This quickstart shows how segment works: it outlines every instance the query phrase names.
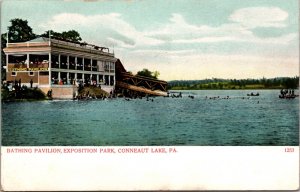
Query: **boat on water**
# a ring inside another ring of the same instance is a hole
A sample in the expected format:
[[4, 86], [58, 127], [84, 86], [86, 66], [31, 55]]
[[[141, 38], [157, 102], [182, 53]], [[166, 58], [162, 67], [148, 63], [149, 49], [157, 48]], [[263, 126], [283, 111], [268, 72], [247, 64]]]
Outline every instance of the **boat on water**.
[[299, 97], [299, 95], [279, 95], [279, 98], [282, 99], [293, 99], [297, 97]]
[[246, 95], [249, 96], [259, 96], [259, 93], [254, 94], [253, 92], [249, 94]]
[[294, 99], [295, 98], [300, 96], [295, 94], [294, 95], [294, 90], [287, 90], [289, 89], [285, 90], [282, 89], [280, 92], [279, 98], [282, 99]]

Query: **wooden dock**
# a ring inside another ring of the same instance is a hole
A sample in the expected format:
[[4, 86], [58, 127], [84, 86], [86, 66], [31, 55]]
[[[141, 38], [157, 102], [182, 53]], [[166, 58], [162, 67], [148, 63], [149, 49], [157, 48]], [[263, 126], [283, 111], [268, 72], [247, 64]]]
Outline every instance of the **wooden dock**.
[[119, 59], [116, 63], [116, 87], [117, 89], [133, 91], [139, 93], [156, 96], [167, 96], [167, 82], [165, 81], [159, 80], [152, 78], [142, 76], [134, 75], [126, 71], [123, 65]]

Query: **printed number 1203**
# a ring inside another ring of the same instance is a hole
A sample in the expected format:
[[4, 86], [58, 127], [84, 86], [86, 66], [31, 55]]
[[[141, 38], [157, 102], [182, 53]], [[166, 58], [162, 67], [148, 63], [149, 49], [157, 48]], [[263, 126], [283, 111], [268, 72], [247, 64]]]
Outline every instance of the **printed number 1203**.
[[294, 152], [294, 148], [285, 148], [285, 152]]

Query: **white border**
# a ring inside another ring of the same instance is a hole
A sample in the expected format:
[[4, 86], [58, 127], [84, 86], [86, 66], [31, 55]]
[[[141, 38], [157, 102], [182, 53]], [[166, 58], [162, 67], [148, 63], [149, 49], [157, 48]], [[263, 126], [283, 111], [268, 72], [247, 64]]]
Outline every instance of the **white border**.
[[[70, 190], [82, 191], [83, 190], [295, 190], [299, 188], [299, 146], [294, 146], [288, 147], [284, 146], [276, 147], [254, 147], [249, 147], [1, 147], [2, 153], [1, 163], [2, 173], [1, 178], [3, 190], [17, 191]], [[66, 150], [79, 150], [83, 148], [92, 148], [97, 150], [97, 153], [10, 153], [6, 150], [17, 149], [21, 149], [42, 150]], [[148, 148], [148, 153], [118, 153], [117, 150], [124, 148], [139, 149]], [[153, 153], [150, 151], [158, 148], [165, 148], [167, 153]], [[109, 148], [112, 149], [117, 153], [100, 153], [100, 149], [104, 150]], [[285, 152], [285, 148], [292, 148], [295, 152]], [[177, 152], [168, 152], [170, 148], [175, 148]]]

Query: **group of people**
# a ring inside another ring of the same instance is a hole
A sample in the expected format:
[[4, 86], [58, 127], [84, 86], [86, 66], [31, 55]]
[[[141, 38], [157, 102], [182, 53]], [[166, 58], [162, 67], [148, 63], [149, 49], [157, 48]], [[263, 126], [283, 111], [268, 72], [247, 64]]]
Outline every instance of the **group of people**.
[[294, 90], [292, 89], [285, 89], [284, 91], [282, 88], [280, 92], [282, 96], [286, 96], [287, 95], [292, 96], [296, 95], [294, 93]]
[[289, 99], [293, 98], [292, 99], [296, 97], [298, 95], [295, 95], [295, 93], [293, 89], [284, 89], [286, 90], [281, 89], [280, 93], [279, 98], [284, 98]]
[[205, 99], [214, 99], [212, 100], [219, 99], [230, 99], [230, 97], [229, 96], [221, 98], [219, 97], [221, 96], [217, 96], [211, 97], [206, 96]]
[[167, 97], [178, 98], [182, 98], [182, 94], [180, 91], [177, 96], [176, 94], [175, 96], [175, 93], [173, 93], [170, 95], [169, 91], [167, 94]]

